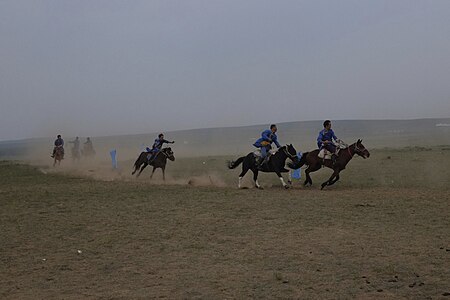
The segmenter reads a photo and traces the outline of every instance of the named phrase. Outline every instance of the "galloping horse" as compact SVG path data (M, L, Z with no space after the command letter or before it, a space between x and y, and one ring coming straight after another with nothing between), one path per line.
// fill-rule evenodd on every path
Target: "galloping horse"
M74 147L71 150L72 159L75 163L75 161L79 161L80 159L80 150Z
M261 171L257 167L257 161L254 152L250 153L246 156L241 157L234 161L229 162L228 167L230 169L236 168L239 164L243 163L242 170L239 176L238 188L241 188L242 179L245 174L250 170L254 173L253 178L255 183L255 187L259 189L263 189L260 185L257 180L259 171L264 172L275 172L279 178L284 188L289 188L289 186L285 183L281 173L289 172L289 170L285 169L286 161L288 158L295 164L299 163L296 150L291 144L284 146L280 147L276 153L270 156L268 162L263 165Z
M289 164L289 167L296 169L304 165L308 166L305 171L306 177L304 184L305 186L312 185L312 180L309 173L314 172L320 169L322 165L334 170L334 171L330 178L326 181L322 183L321 188L322 189L326 186L332 185L339 180L339 175L340 171L344 170L349 161L352 159L355 154L359 155L365 159L369 157L370 155L369 151L362 145L362 140L358 139L357 143L354 143L347 147L340 150L338 156L334 165L330 159L323 159L318 157L319 149L309 152L304 152L298 164Z
M64 157L64 149L61 147L56 147L54 157L54 162L53 164L54 168L57 162L59 166L61 161Z
M163 175L163 180L165 180L165 170L167 159L174 161L175 159L174 154L170 147L167 147L158 152L154 158L150 163L153 168L152 173L150 177L151 178L157 168L161 168ZM135 162L134 166L134 170L132 173L133 176L140 167L142 167L137 175L138 178L142 171L149 165L148 156L151 154L147 152L142 152Z

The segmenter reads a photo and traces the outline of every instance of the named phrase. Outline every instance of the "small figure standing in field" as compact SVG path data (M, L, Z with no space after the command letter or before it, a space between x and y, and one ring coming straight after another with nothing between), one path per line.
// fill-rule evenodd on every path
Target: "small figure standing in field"
M275 144L279 149L281 146L277 140L277 136L276 134L277 130L277 126L275 124L271 124L273 125L270 125L270 129L268 129L262 132L261 137L252 145L254 146L261 149L261 156L258 162L257 163L257 168L259 169L267 162L269 158L268 154L272 147L272 143L276 143Z
M336 146L333 142L333 140L337 142L341 141L336 137L336 136L331 128L331 122L330 120L326 120L323 124L324 129L319 132L319 135L317 139L317 144L320 151L324 148L330 152L332 153L332 161L334 165L336 162L337 155L336 154Z
M147 147L147 152L151 153L151 154L148 160L149 160L149 164L151 163L156 156L161 150L162 147L164 143L171 144L175 143L175 141L169 141L164 139L164 134L162 133L161 132L158 136L157 140L156 138L152 146L152 150Z
M64 156L64 141L61 136L62 135L57 135L57 139L54 142L54 147L53 152L51 156L53 158L54 158L57 150L61 151L62 156Z

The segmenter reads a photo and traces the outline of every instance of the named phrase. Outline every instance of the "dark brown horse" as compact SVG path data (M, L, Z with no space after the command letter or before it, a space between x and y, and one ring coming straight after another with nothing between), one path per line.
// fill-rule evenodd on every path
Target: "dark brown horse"
M165 170L167 159L174 161L175 159L174 154L170 147L166 147L168 148L164 148L157 153L155 158L150 162L150 164L153 168L150 178L152 178L154 173L157 168L161 168L163 175L163 180L165 180ZM134 170L131 175L134 175L140 167L140 170L136 177L138 177L142 172L149 164L149 159L151 153L147 152L142 152L136 161L134 165Z
M309 173L319 170L322 166L326 166L334 171L330 178L326 181L322 183L321 188L322 189L326 186L332 185L339 180L339 173L346 168L346 166L356 153L357 154L365 159L369 157L370 155L369 151L362 145L362 140L357 139L359 140L355 143L349 146L340 150L335 164L334 165L331 159L323 159L318 157L319 149L309 152L304 152L298 164L292 165L292 168L297 169L304 165L308 166L305 171L306 178L304 184L305 186L312 185L312 180Z
M63 147L55 147L54 161L53 166L56 166L56 164L60 165L61 160L64 158L64 151Z

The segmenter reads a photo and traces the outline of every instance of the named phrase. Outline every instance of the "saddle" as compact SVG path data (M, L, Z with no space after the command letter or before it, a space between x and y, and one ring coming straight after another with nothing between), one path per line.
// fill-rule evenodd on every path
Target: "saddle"
M261 151L259 148L257 149L252 153L254 154L255 158L260 158L261 156ZM272 149L268 151L268 156L270 156L276 153L277 151L277 149Z
M332 152L331 152L324 148L322 148L319 152L318 157L325 160L326 159L331 159L332 156ZM336 155L338 152L337 150Z

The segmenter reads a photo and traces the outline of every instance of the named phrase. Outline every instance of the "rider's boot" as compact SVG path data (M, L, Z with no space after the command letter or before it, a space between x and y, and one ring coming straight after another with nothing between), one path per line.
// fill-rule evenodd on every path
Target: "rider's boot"
M337 156L334 152L331 157L332 158L332 162L333 166L336 164L337 158Z
M257 169L261 170L263 167L265 163L267 163L269 156L268 154L266 157L262 158L260 158L260 160L257 165Z
M265 159L262 157L260 157L256 163L256 167L259 171L260 170L263 164Z

